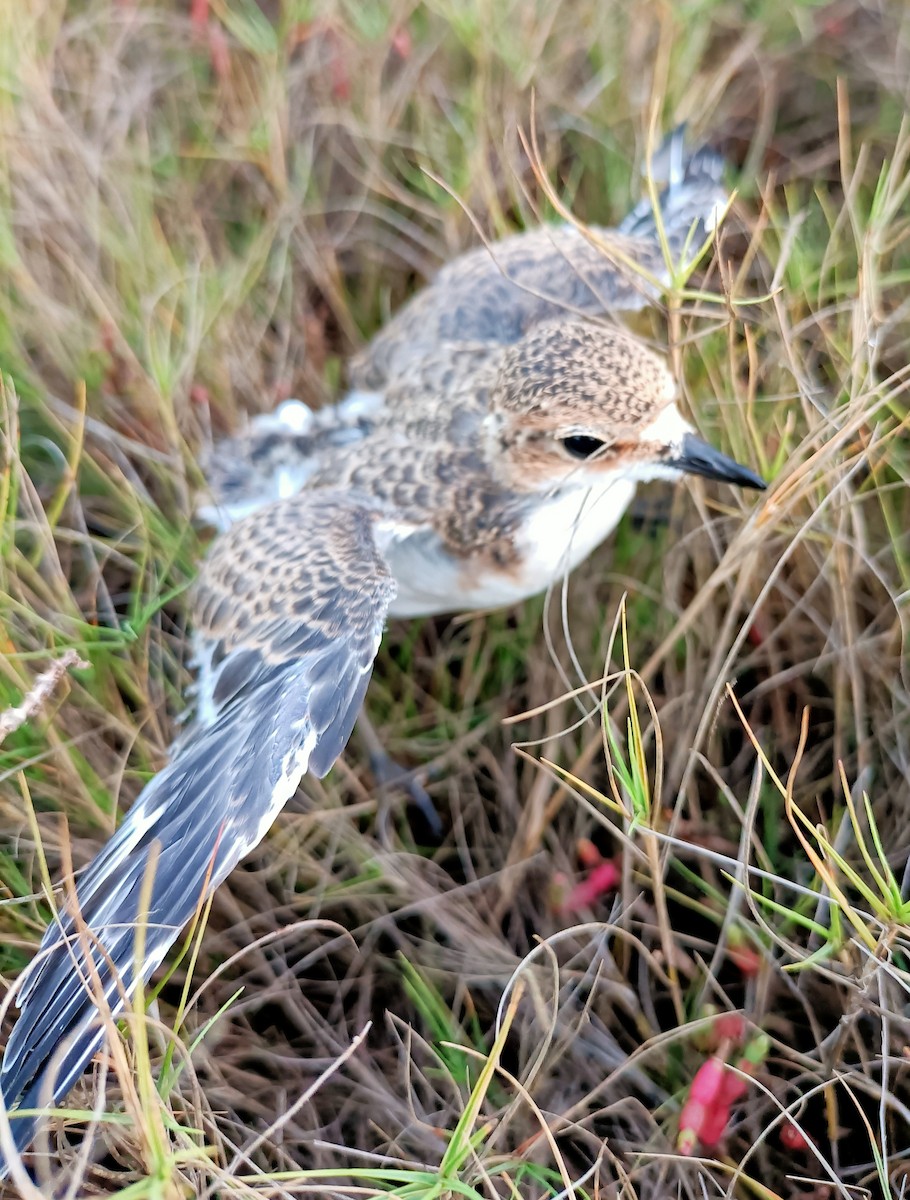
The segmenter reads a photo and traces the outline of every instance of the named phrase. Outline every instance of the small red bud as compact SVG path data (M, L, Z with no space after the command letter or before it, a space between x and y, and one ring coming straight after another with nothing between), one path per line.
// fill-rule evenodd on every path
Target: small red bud
M784 1148L791 1151L806 1151L810 1145L807 1137L795 1123L788 1119L784 1123L780 1130L780 1141Z
M562 914L571 914L582 908L591 907L606 894L615 890L620 882L620 871L613 861L603 861L591 871L585 879L575 885L564 900L559 910Z
M209 0L191 0L190 11L190 21L194 32L197 36L202 34L205 30L208 22L209 12Z
M721 1137L729 1116L729 1104L725 1103L723 1096L728 1071L723 1059L713 1055L700 1066L691 1083L688 1096L681 1110L677 1149L681 1155L692 1156L699 1141L706 1146L714 1145Z
M747 1029L745 1017L741 1013L733 1012L725 1012L716 1017L711 1028L711 1037L712 1049L716 1048L721 1042L728 1041L738 1045L742 1043L745 1038Z
M412 52L413 46L411 35L407 27L401 26L396 29L393 34L391 40L391 48L401 60L406 61L410 58Z

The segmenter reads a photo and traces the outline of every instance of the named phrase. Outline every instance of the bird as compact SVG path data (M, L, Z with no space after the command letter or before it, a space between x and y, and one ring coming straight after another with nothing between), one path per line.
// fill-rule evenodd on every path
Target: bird
M252 421L245 432L215 445L206 465L209 489L200 516L218 530L193 589L191 610L195 683L193 719L111 838L77 880L75 895L60 906L33 961L15 985L19 1014L0 1065L0 1088L18 1154L32 1142L39 1118L17 1112L61 1103L107 1037L99 1007L116 1016L140 981L147 981L208 896L261 840L305 776L324 777L344 749L360 711L387 619L503 607L546 590L567 575L614 530L640 482L693 474L759 490L767 486L760 476L702 440L679 410L677 384L663 357L617 322L614 314L652 304L666 275L666 251L684 255L710 233L727 202L719 156L706 147L687 155L678 131L668 139L669 170L657 207L645 200L614 230L545 225L469 251L448 265L400 311L351 364L349 395L316 413L296 400Z

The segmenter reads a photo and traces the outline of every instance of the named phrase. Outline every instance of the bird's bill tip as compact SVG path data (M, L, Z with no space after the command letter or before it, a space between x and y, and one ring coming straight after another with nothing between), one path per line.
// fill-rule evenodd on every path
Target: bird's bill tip
M685 472L728 483L763 490L767 489L767 483L757 474L693 434L685 434L679 449L669 460L669 464Z

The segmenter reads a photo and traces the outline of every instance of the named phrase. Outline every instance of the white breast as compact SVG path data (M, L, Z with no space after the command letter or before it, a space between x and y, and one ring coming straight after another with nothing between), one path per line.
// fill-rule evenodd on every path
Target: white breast
M568 574L612 532L635 493L635 481L617 478L594 488L575 487L541 499L530 508L526 519L515 538L522 562L506 571L479 571L472 562L449 555L436 535L426 530L389 542L384 549L399 591L390 608L390 616L404 617L423 616L465 610L504 607L544 591Z
M532 595L545 590L566 576L598 546L615 528L634 495L636 482L627 478L615 478L610 482L595 488L571 488L541 502L534 510L522 530L519 546L524 552L524 567L521 573L526 595Z

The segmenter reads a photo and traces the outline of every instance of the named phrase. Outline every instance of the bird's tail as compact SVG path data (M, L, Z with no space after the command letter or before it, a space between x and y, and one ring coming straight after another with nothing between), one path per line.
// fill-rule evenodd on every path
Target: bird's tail
M659 235L658 219L671 250L677 258L687 246L694 252L698 250L715 227L731 198L722 180L726 162L718 152L705 145L690 153L685 146L685 127L681 125L669 134L649 162L650 176L662 185L657 197L657 212L650 196L646 197L635 206L619 226L620 232L629 236L657 239Z

